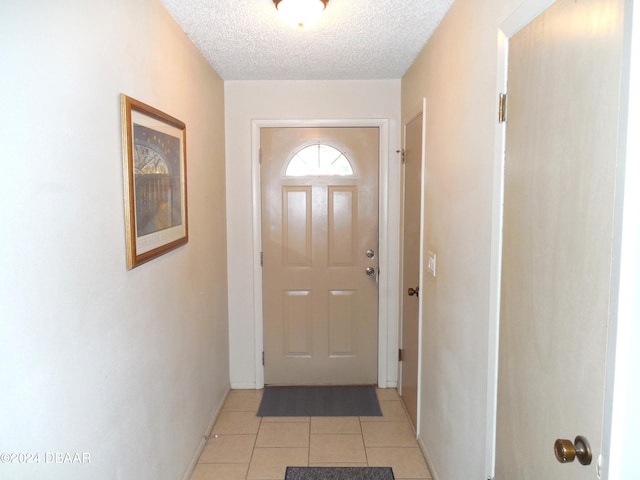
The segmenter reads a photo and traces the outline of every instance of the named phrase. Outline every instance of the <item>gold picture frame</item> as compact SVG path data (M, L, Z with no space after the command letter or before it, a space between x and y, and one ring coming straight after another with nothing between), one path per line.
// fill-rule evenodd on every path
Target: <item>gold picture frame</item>
M125 223L127 259L127 266L129 270L187 243L188 235L186 158L186 127L183 122L157 109L121 93L122 140L123 158Z

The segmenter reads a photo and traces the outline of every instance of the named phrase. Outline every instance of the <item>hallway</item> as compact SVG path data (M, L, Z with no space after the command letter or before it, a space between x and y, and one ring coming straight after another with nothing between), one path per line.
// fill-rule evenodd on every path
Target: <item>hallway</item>
M15 456L49 452L91 454L87 464L0 463L0 478L15 480L208 480L283 480L285 465L391 465L398 480L478 480L496 477L498 445L517 446L521 430L508 423L498 437L498 412L514 412L514 417L541 426L551 418L539 404L518 401L520 380L530 381L529 390L547 391L537 382L557 365L547 354L562 328L575 350L592 351L582 333L599 333L593 342L607 350L605 371L593 355L586 364L569 355L571 379L589 387L592 377L605 382L606 392L597 399L605 408L602 433L551 424L547 438L534 436L551 467L580 472L577 466L556 463L552 448L555 438L602 438L602 479L640 480L635 444L640 421L640 313L640 2L632 0L434 0L451 6L427 43L416 51L408 68L397 76L373 77L365 68L352 78L310 55L313 68L287 71L274 64L274 77L224 77L188 36L164 4L183 8L193 0L62 0L54 2L1 2L0 11L2 66L3 155L2 195L4 236L0 244L0 369L1 395L0 452ZM260 129L329 127L378 127L378 236L377 381L385 418L257 418L260 389L265 383L262 243L271 233L262 229ZM123 93L186 124L185 218L189 242L131 270L127 268L127 231L131 232L131 195L125 194L129 163L128 126L121 102ZM536 207L530 218L550 218L552 226L537 227L513 210L510 218L550 239L543 241L526 234L533 258L510 257L521 281L555 293L521 311L550 313L557 297L575 304L561 308L550 332L539 321L511 323L533 355L526 373L508 360L514 395L498 397L499 352L525 352L501 345L501 304L513 298L502 293L504 211L506 133L519 119L536 120L563 138L564 155L539 155L528 167L549 166L550 180L534 180L522 170L522 181L537 193L514 204ZM579 13L569 22L554 22L567 46L579 46L578 31L590 32L583 79L593 81L592 71L616 82L615 90L596 88L581 102L545 88L541 96L562 111L520 115L511 101L511 119L500 118L501 94L523 99L509 84L509 43L529 20L554 4ZM407 346L402 334L404 232L405 125L418 115L424 104L421 196L412 205L421 209L419 278L418 335L418 441L412 433L394 386L400 385L399 351ZM608 139L616 158L603 150L585 149L615 166L614 195L591 191L581 175L601 168L580 163L577 177L555 160L575 155L568 136L587 113L597 116L586 139ZM604 226L603 209L610 229L598 239L615 253L610 269L595 271L598 255L584 255L579 269L566 261L583 250L561 233L575 223L575 234ZM576 293L582 286L612 284L604 310L612 325L598 329L574 329L565 319L593 311ZM297 42L266 43L258 34L253 50L243 29L231 28L238 35L214 46L280 53ZM562 68L526 68L522 77L537 86L536 74L564 73L576 88L582 79L554 58L566 49L553 47L549 60ZM557 290L545 278L526 275L542 267L551 272L579 273L579 280ZM256 30L275 20L274 0L255 0ZM331 5L378 16L377 2L328 0ZM205 2L234 20L241 0ZM377 46L358 41L342 51L345 59L368 54ZM527 150L546 152L549 137L521 129L534 139ZM582 222L563 207L570 203L586 215ZM331 37L310 31L317 47ZM600 56L613 45L616 50L604 66ZM562 209L546 207L542 200L558 199ZM531 478L568 478L560 475L519 475ZM515 457L537 468L540 464L522 455ZM369 23L358 19L353 26L367 31ZM369 246L354 253L363 262ZM206 21L208 8L194 11ZM573 182L572 189L547 188ZM384 34L405 35L387 26ZM514 232L511 244L525 245ZM588 6L606 10L587 15ZM588 467L595 478L598 461ZM523 42L538 47L547 42Z
M392 466L396 479L426 480L430 478L428 470L405 411L395 389L377 389L383 417L258 417L256 414L263 390L234 390L230 393L190 480L284 480L286 466Z

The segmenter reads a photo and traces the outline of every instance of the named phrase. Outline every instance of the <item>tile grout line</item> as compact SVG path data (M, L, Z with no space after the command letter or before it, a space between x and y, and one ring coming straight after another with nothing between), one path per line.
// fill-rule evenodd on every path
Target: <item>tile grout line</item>
M248 480L250 468L254 455L257 443L258 436L262 425L263 418L261 416L259 421L258 428L253 444L250 457L247 465L247 469L245 475L245 480ZM257 417L257 413L256 411L256 415Z
M359 417L359 421L361 437L362 439L365 456L367 467L370 467L369 461L369 457L367 451L367 449L364 437L364 432L362 422L362 417Z
M309 429L308 440L307 459L307 467L309 467L311 462L310 463L311 451L311 438L312 422L312 418L310 415L309 420Z

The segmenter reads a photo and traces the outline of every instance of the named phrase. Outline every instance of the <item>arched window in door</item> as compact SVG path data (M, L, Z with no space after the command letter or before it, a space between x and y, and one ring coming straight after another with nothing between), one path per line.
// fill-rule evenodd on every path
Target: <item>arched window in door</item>
M344 154L332 146L324 144L313 144L305 147L295 153L289 161L284 175L293 177L312 176L354 176L354 171L351 164Z

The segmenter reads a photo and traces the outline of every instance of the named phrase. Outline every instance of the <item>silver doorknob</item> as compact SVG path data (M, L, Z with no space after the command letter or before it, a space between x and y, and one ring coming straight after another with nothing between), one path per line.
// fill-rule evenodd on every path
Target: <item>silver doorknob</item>
M419 297L419 286L414 289L415 288L408 288L408 292L407 292L409 296L414 296Z
M581 465L589 465L592 460L592 453L589 443L585 437L577 436L572 444L571 440L563 439L557 439L554 444L554 452L557 460L561 463L566 463L573 462L576 457Z
M375 269L372 267L367 267L365 270L366 274L371 277L375 276Z
M375 252L372 250L370 249L365 252L365 256L370 259L374 257L375 256Z

